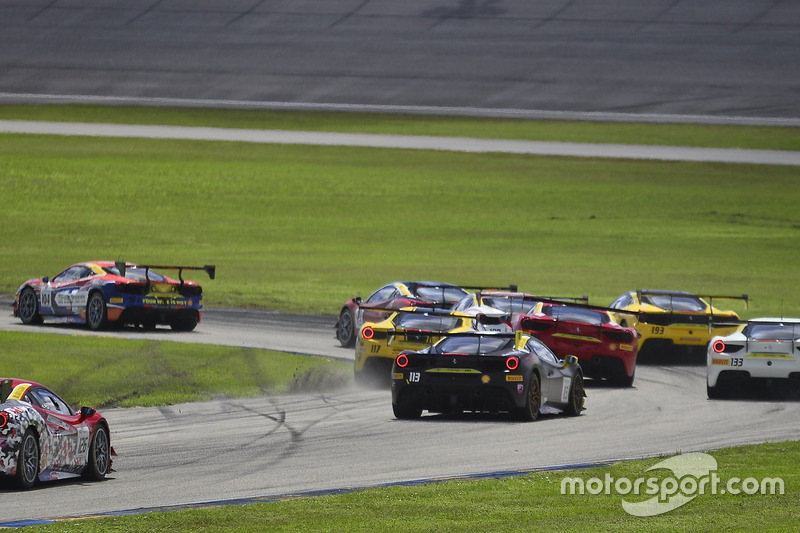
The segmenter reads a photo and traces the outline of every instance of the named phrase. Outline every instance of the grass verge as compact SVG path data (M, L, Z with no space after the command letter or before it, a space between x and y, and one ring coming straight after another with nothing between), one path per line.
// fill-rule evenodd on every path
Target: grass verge
M607 467L568 471L549 471L495 480L459 480L411 486L393 486L327 496L294 498L276 502L112 517L31 527L30 531L138 531L179 533L199 530L226 532L272 531L379 531L414 532L439 531L464 532L485 531L512 532L547 531L578 532L661 531L673 533L703 531L749 532L755 529L765 532L795 531L800 500L800 443L788 442L722 449L711 452L718 464L717 472L723 489L733 480L780 478L784 485L784 494L712 493L710 489L683 506L664 514L648 517L633 517L622 510L621 501L638 502L650 499L650 495L621 495L613 489L609 493L574 495L562 494L562 480L566 477L587 481L592 478L617 480L657 477L659 487L669 488L666 479L674 476L670 470L646 471L664 458L624 462ZM745 486L734 481L734 487Z
M166 405L207 400L220 397L235 398L253 397L265 394L329 390L352 383L352 364L315 357L307 357L272 351L201 344L18 332L0 332L0 343L3 347L3 376L29 379L49 386L74 407L86 405L98 408Z
M348 298L369 293L389 280L436 279L471 285L519 285L522 290L542 294L589 295L592 303L607 305L623 291L640 288L751 295L750 316L800 315L800 301L790 288L800 286L800 223L798 173L793 167L570 158L379 149L260 145L241 143L0 135L0 180L6 200L0 218L0 293L12 294L28 277L52 276L74 262L98 259L121 259L159 264L217 264L217 280L203 279L206 307L256 308L313 314L335 314Z

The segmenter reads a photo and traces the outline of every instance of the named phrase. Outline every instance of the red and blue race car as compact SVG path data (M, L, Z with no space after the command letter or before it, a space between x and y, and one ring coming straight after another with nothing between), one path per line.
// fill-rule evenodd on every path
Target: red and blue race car
M183 270L205 270L211 279L215 279L215 268L212 264L201 267L139 265L133 263L102 261L75 263L52 278L45 277L26 281L16 292L13 310L14 316L19 317L23 324L39 324L46 320L64 323L86 324L93 330L103 329L111 324L132 324L150 327L160 324L167 324L178 331L192 331L201 320L203 292L201 286L195 282L183 279ZM178 280L172 279L153 270L179 270Z

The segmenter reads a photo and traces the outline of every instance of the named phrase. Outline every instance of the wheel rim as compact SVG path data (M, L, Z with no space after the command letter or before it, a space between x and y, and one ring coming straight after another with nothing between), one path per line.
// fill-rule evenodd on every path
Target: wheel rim
M19 312L20 318L24 321L29 321L35 316L37 305L35 292L29 290L25 290L20 297Z
M94 451L94 460L98 473L104 474L108 471L109 447L109 443L107 435L103 428L98 428L96 431Z
M339 324L339 337L340 341L347 342L351 339L354 330L352 317L349 312L345 312L341 314Z
M537 418L540 408L540 394L539 383L538 379L534 376L531 380L529 391L529 407L531 418Z
M29 435L24 439L21 459L24 478L26 483L32 484L38 475L38 454L37 445L35 439L32 435Z
M103 313L103 302L100 296L92 296L87 307L87 320L91 327L96 327L102 323Z
M574 378L573 393L572 400L574 409L576 413L579 413L583 408L584 399L585 395L583 386L582 377L579 375Z

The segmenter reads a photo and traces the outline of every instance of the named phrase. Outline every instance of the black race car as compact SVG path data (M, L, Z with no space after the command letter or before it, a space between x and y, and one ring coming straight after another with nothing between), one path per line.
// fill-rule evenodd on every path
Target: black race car
M395 416L400 419L412 419L420 417L423 410L435 413L480 412L508 412L525 421L535 421L541 413L561 412L578 416L584 408L585 396L582 371L574 355L561 360L540 341L525 333L465 332L450 334L434 345L422 350L401 352L394 361L392 371L392 403Z

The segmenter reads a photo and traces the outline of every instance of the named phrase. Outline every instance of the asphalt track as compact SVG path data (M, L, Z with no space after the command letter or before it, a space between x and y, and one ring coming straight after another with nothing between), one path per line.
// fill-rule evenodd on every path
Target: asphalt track
M76 96L102 103L299 108L355 109L557 118L573 112L588 118L638 120L657 116L697 122L698 117L800 119L800 3L788 0L666 0L640 1L553 0L538 2L527 0L302 0L284 1L242 0L128 0L124 2L55 0L0 0L0 101L69 101Z
M113 409L104 411L111 424L116 470L105 482L62 481L45 484L28 493L1 487L0 524L102 514L136 512L216 503L270 500L297 494L345 490L392 483L409 483L450 478L498 476L557 466L705 450L741 444L800 439L800 412L795 401L763 399L711 401L705 397L705 366L639 365L634 389L588 386L587 410L578 418L550 415L528 424L493 416L464 415L459 417L425 416L419 421L398 421L392 416L390 394L385 390L346 389L315 394L270 396L246 400L231 399L154 408ZM166 328L149 331L128 328L105 335L286 349L296 352L352 361L353 351L339 346L333 335L334 318L208 310L196 332L176 335ZM91 334L85 328L50 325L26 327L5 312L0 318L0 330L77 335ZM303 333L311 324L315 327L313 335Z

